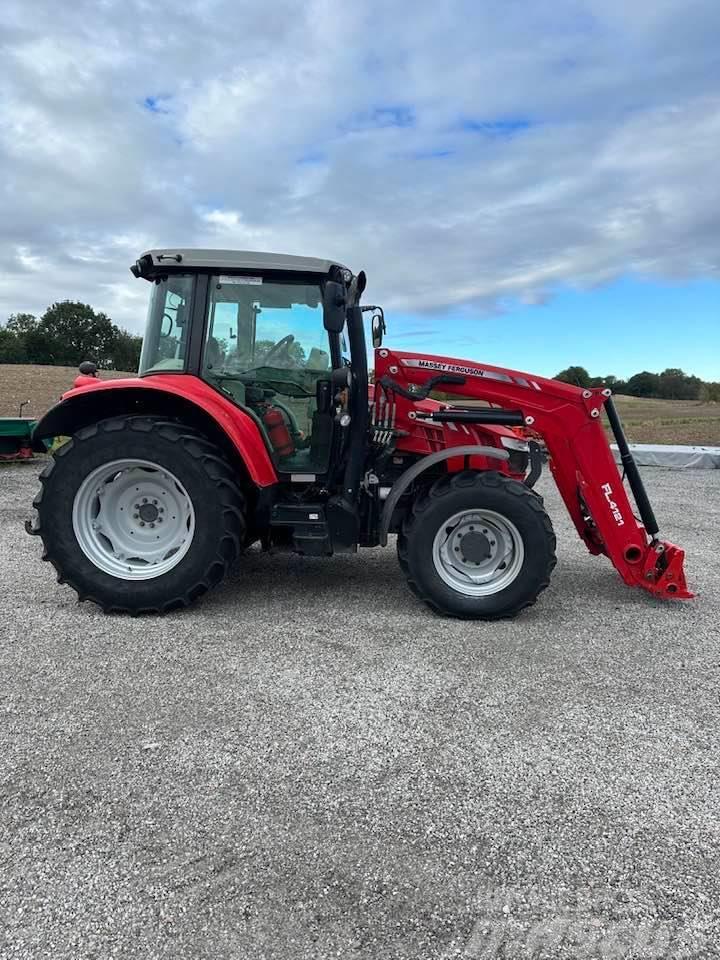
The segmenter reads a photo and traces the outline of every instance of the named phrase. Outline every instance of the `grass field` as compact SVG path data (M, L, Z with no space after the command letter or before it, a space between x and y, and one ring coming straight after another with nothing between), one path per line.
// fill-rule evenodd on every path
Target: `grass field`
M659 400L616 396L616 403L627 434L631 441L643 443L710 445L720 446L720 403L680 400Z
M20 404L29 399L29 404L23 408L23 415L38 418L59 399L60 395L72 387L74 379L79 375L76 367L28 365L0 365L0 417L17 417ZM100 371L100 377L104 379L133 376L130 372Z
M688 401L651 400L619 396L616 400L628 436L633 442L720 445L720 404ZM0 365L0 416L17 416L20 403L30 399L30 404L24 408L24 415L38 417L55 402L64 391L70 388L77 373L76 368L26 365ZM125 377L134 375L126 372L102 371L102 378Z

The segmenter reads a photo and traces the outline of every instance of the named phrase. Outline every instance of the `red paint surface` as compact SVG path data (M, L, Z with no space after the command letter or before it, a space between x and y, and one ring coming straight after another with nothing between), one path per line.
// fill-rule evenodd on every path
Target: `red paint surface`
M263 487L277 483L277 475L260 432L254 421L234 404L197 377L185 374L157 375L147 377L110 380L102 380L92 377L80 376L75 379L75 388L62 395L63 402L92 393L118 390L137 389L160 392L180 397L191 402L211 416L228 437L246 464L250 477L256 485Z

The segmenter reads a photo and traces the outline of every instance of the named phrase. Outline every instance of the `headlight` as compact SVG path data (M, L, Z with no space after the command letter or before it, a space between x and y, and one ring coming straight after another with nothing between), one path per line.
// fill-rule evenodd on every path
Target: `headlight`
M529 446L527 442L516 438L505 436L501 436L501 444L507 449L524 453L529 454Z

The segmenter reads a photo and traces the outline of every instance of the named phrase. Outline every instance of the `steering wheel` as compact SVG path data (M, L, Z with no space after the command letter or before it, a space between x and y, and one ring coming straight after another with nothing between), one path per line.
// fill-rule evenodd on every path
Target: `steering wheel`
M293 334L288 334L276 343L269 351L262 362L263 366L271 366L271 361L281 354L283 351L288 352L288 347L294 342L295 338Z

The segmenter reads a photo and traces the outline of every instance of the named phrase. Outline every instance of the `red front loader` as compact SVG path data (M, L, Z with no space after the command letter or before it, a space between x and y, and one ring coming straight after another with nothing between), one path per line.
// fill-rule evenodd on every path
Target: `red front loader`
M40 535L59 579L107 610L160 613L189 604L221 580L247 544L254 542L316 556L386 544L390 534L397 534L398 559L413 591L437 612L465 618L493 619L513 615L536 600L555 566L555 538L550 520L533 486L541 470L543 441L552 473L578 531L591 553L607 555L625 582L665 598L688 598L681 548L658 539L658 527L608 389L584 390L559 382L473 362L384 349L382 309L360 305L366 278L330 261L247 252L172 249L149 251L130 269L152 287L138 378L110 381L95 379L93 363L83 365L75 386L36 426L34 443L59 434L70 437L43 472L31 532ZM636 518L600 423L604 407L615 435L640 519ZM363 313L371 313L375 384L369 384ZM487 405L452 405L429 398L434 390L482 401Z

